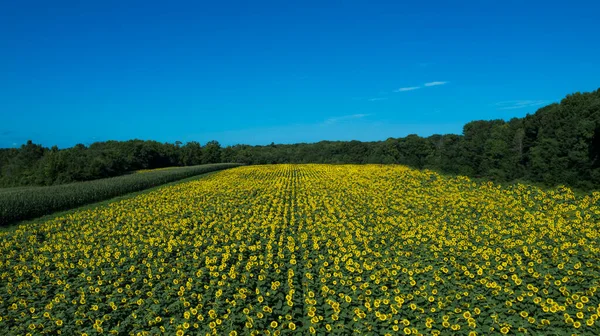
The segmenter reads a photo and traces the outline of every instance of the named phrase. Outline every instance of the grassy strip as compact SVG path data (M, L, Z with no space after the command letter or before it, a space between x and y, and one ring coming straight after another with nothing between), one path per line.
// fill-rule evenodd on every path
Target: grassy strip
M46 187L33 187L8 190L0 193L0 226L5 226L9 224L53 213L58 211L65 210L153 187L205 173L239 166L239 164L210 164L149 172L142 174L132 174L111 178Z
M66 216L78 212L97 208L107 206L112 203L133 198L143 194L149 193L160 189L179 184L207 178L220 171L213 171L211 172L205 173L198 175L167 183L161 185L138 191L125 194L101 201L88 204L65 210L55 212L35 218L17 222L4 226L0 226L0 233L12 231L12 230L16 229L22 225L31 224L40 224L56 218Z

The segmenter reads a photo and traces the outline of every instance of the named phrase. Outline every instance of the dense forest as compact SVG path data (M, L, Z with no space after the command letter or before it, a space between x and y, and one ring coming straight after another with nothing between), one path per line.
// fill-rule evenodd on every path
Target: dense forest
M514 118L510 120L472 121L464 126L462 135L451 134L422 137L415 135L375 142L345 141L323 141L318 143L262 146L239 145L223 147L215 140L202 145L197 142L171 144L140 140L99 142L86 146L79 144L69 149L47 148L30 141L18 148L0 150L0 187L31 185L50 185L115 176L140 169L194 165L207 163L232 162L251 164L297 163L369 163L402 164L421 169L431 169L446 173L486 178L496 181L526 180L551 186L561 184L588 190L600 187L600 89L594 92L570 94L558 104L550 104L523 118Z

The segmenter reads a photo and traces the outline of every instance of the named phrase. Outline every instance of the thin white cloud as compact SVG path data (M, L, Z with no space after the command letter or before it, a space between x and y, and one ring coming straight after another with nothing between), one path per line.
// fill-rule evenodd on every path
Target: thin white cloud
M447 81L434 81L432 82L428 82L423 84L423 86L421 86L403 87L395 90L392 92L404 92L417 90L422 88L444 85L450 83Z
M326 120L322 123L328 125L337 123L343 121L357 119L363 118L372 115L370 114L351 114L353 115L348 115L337 117L333 117Z
M389 98L385 97L377 97L375 98L371 98L367 100L369 101L379 101L386 100Z
M403 92L416 90L421 88L419 86L415 86L413 87L406 87L400 88L396 90L393 91L395 92Z
M429 87L434 86L444 85L448 83L447 81L435 81L433 82L429 82L424 84L425 87Z
M542 100L514 100L512 101L505 101L496 103L495 106L500 110L520 109L522 108L533 107L548 104L548 101Z

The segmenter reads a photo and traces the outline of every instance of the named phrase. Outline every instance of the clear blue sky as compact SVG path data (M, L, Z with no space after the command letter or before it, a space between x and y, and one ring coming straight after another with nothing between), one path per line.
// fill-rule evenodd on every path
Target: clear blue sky
M567 93L590 91L600 87L600 5L594 1L322 1L59 1L18 1L0 1L0 147L10 147L30 139L48 146L56 144L62 147L103 140L151 139L164 142L217 140L226 145L238 143L256 144L306 142L325 140L378 140L410 134L461 133L463 124L470 120L521 117L546 104L560 101Z

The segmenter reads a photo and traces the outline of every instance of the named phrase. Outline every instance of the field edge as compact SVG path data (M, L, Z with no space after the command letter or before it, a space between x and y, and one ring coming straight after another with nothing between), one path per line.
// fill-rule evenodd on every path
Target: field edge
M238 168L236 167L209 172L166 183L146 189L125 194L108 199L76 207L71 209L58 211L39 217L20 221L4 226L0 226L0 232L9 232L14 230L23 225L30 224L39 224L53 219L59 217L85 210L98 208L103 206L107 206L112 203L133 198L137 196L155 191L159 189L206 178L210 176L221 172L225 170Z

